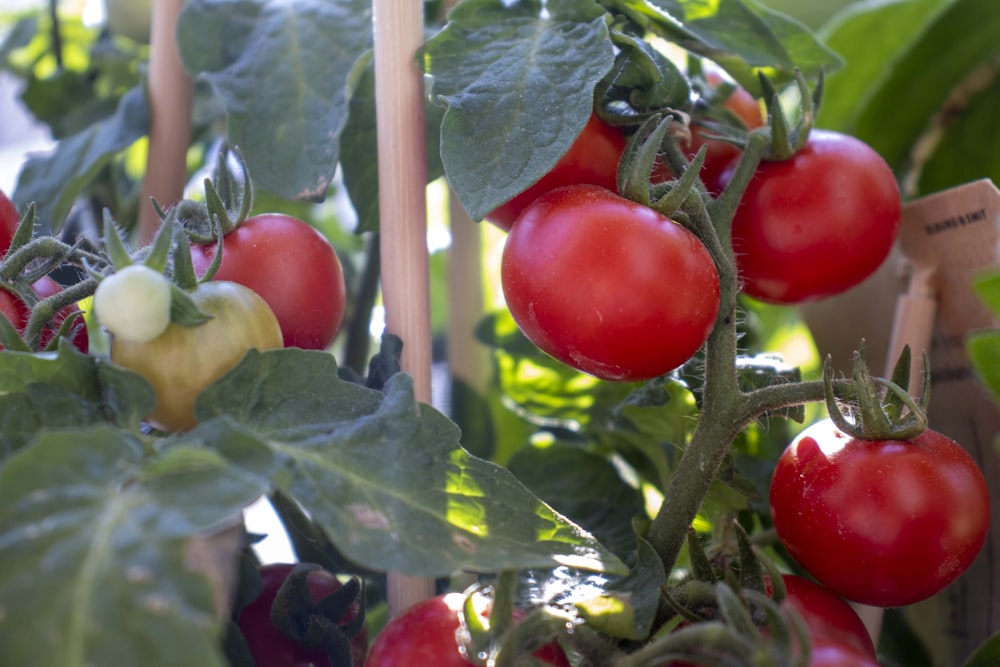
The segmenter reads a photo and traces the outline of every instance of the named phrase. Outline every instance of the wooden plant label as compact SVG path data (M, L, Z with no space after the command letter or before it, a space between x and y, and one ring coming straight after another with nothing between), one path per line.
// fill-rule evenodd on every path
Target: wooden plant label
M995 444L1000 433L1000 407L973 373L964 347L967 335L976 330L998 326L991 313L971 287L976 276L1000 264L1000 190L987 178L917 199L904 206L898 247L909 269L909 285L898 298L887 359L890 365L904 344L909 344L917 360L926 348L930 356L931 374L930 426L962 444L978 462L991 488L991 529L986 546L968 572L938 597L908 610L919 632L930 643L937 664L960 665L976 647L1000 628L1000 581L992 574L1000 569L1000 461Z

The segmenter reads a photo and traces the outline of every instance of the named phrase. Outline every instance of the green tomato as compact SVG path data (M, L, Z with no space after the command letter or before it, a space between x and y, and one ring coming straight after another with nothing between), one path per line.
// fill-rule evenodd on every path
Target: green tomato
M153 340L165 331L170 322L171 288L169 280L161 273L146 266L137 264L128 266L104 278L98 285L94 295L94 309L97 320L114 338L139 343L144 343Z
M195 427L194 404L199 394L237 365L249 349L263 350L282 347L282 333L274 313L262 298L248 288L227 281L211 281L200 285L189 295L194 303L212 318L202 324L189 328L172 322L158 338L142 343L116 338L112 341L110 356L112 361L145 377L153 387L156 398L156 407L146 418L153 426L168 431L183 431Z

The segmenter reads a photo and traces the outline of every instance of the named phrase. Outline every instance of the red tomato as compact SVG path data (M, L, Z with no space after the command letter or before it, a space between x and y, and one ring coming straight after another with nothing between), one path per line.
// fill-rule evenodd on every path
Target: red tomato
M345 306L345 281L341 264L332 246L320 232L305 222L284 214L263 214L249 218L224 237L222 263L213 279L235 282L251 289L261 296L274 312L281 327L285 346L306 349L325 349L332 341L340 325ZM197 274L203 275L214 257L216 244L192 245L192 257Z
M31 314L30 310L27 305L10 292L0 289L0 311L14 326L19 333L23 333ZM76 308L70 306L59 311L48 325L43 328L40 334L38 342L38 349L44 349L50 343L65 319L75 312ZM33 288L40 298L46 298L62 290L62 286L50 277L44 276L33 284ZM89 339L82 318L78 318L76 329L71 340L75 347L85 353L89 351Z
M1 258L10 246L15 232L20 220L19 214L15 206L2 190L0 193L0 256Z
M783 577L787 593L781 607L794 609L802 618L813 641L821 640L836 642L855 649L873 658L877 655L872 640L862 620L846 601L831 591L807 579L786 573Z
M374 639L365 667L475 667L474 663L468 660L459 642L461 615L466 596L456 592L430 598L417 603L390 621ZM569 667L568 659L557 645L545 645L533 654L539 660L558 667ZM489 613L487 607L479 610L485 616Z
M707 139L706 135L713 134L712 130L694 120L691 124L691 139L683 146L689 159L693 159L703 145L707 145L705 158L700 172L700 176L708 191L713 194L719 194L723 188L721 177L724 172L741 154L741 148L725 141ZM726 109L735 114L748 130L758 128L766 124L759 101L743 88L737 86L723 104ZM673 178L671 171L662 161L656 160L651 177L651 183L665 182ZM706 77L711 86L717 86L724 80L717 72L709 72Z
M929 429L911 440L857 440L839 431L831 420L824 420L803 431L780 456L771 481L770 502L776 532L788 552L822 584L844 598L865 604L887 607L911 605L940 591L965 571L983 546L989 526L990 506L986 483L974 460L961 446L941 434Z
M546 353L574 368L607 380L639 381L665 374L687 361L703 345L715 322L720 296L718 275L710 255L694 234L648 207L623 198L605 188L589 185L566 186L543 195L522 213L508 234L502 256L501 283L509 309L524 334Z
M486 219L508 232L520 212L541 195L558 187L576 184L587 184L598 185L617 192L617 168L627 140L622 131L599 120L596 116L592 115L585 127L566 153L544 177L526 190L487 215Z
M856 138L832 131L812 130L804 147L789 160L761 163L741 199L732 226L733 243L745 293L757 299L780 304L794 304L836 295L860 283L878 268L890 252L898 232L901 206L899 190L892 170L877 152ZM731 177L731 169L721 176L723 186Z
M254 658L257 667L342 667L333 663L324 650L309 650L293 639L279 632L271 622L271 609L279 589L296 565L281 563L263 566L259 570L263 586L260 595L240 612L238 625ZM323 570L309 572L306 579L314 603L343 588L341 582L332 574ZM368 644L367 631L363 628L351 640L352 665L360 667L364 662ZM350 607L337 624L342 626L350 623L360 610L360 599L358 605Z

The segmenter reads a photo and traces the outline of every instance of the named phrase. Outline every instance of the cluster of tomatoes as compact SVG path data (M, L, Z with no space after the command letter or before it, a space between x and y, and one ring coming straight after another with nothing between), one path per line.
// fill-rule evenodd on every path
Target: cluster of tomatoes
M346 289L343 268L333 247L317 229L287 214L260 214L238 222L223 238L221 262L211 281L201 282L185 294L209 319L196 327L170 321L174 287L162 272L134 263L101 279L94 297L94 310L99 324L111 335L110 359L144 376L153 386L157 406L148 417L152 424L169 431L190 429L195 423L192 405L202 390L236 365L248 349L295 347L306 349L326 349L334 339L345 311ZM32 313L29 305L9 291L0 289L0 310L22 335ZM0 193L0 252L7 252L19 222L19 213L7 197ZM196 275L204 275L218 251L218 243L189 243L191 261ZM70 306L51 319L38 338L38 349L50 344L65 319L79 312ZM32 285L39 298L47 297L64 288L47 275ZM82 352L89 351L89 335L81 317L71 339Z
M715 262L698 238L686 228L642 204L620 196L616 189L618 165L626 144L626 134L593 116L566 155L540 181L486 217L507 232L500 278L507 305L523 333L542 350L575 369L612 381L641 381L667 373L688 360L706 340L718 315L720 287ZM732 249L736 256L743 294L776 304L797 304L841 293L869 276L886 259L898 232L900 200L896 179L885 161L865 143L840 133L813 129L803 147L788 159L762 160L740 201L731 225ZM727 186L741 152L737 146L712 136L710 128L693 121L690 140L684 147L690 157L706 145L706 154L700 174L709 196L718 194ZM737 86L723 103L733 119L750 131L766 124L759 101ZM668 167L657 161L650 178L653 183L671 179Z

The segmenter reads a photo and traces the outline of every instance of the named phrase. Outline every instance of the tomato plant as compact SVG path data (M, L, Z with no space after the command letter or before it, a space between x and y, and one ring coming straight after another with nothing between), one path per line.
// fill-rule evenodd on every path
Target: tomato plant
M275 314L281 327L285 347L298 347L304 349L325 349L337 334L345 308L345 281L341 264L333 247L317 229L298 219L283 213L259 214L243 221L225 235L221 264L213 279L233 282L246 286L261 296ZM216 252L215 242L192 245L192 260L199 275L204 275Z
M558 187L577 184L593 184L616 192L617 167L626 143L626 137L622 131L599 120L596 115L592 115L580 134L563 157L535 184L488 214L486 219L508 232L518 215L541 195Z
M904 606L924 599L943 589L966 569L983 546L989 526L989 497L984 477L970 455L954 441L930 429L909 440L859 440L842 433L830 420L823 420L803 431L780 456L770 486L770 504L779 538L794 558L823 585L849 600L876 606Z
M603 379L633 381L657 377L683 364L702 346L712 328L719 306L719 278L709 253L693 233L651 209L598 186L580 185L557 189L540 197L515 221L502 250L501 281L508 308L524 334L542 350L567 365Z
M309 647L303 637L297 639L278 629L273 618L283 612L274 610L276 602L292 607L286 597L279 595L285 583L296 567L295 563L272 563L258 568L262 586L259 595L240 611L237 624L258 667L343 667L346 663L336 662L324 648ZM362 610L359 596L337 601L338 611L344 610L334 617L321 611L322 601L332 602L334 594L345 589L337 577L325 570L317 569L305 574L312 604L307 613L293 618L294 611L287 611L290 617L282 620L295 630L305 635L309 626L331 624L338 627L335 632L345 633L342 641L349 642L352 666L359 667L364 664L368 643L366 627L350 628Z
M463 593L447 593L418 602L390 621L374 639L365 667L393 667L404 664L410 667L474 667L474 663L467 657L466 649L461 643L461 616L467 598ZM569 663L564 653L555 645L545 645L532 655L545 663L559 667L568 667ZM484 617L488 616L489 607L480 605L477 609Z
M887 257L898 233L901 204L896 178L884 159L865 143L839 132L812 130L805 145L787 161L762 161L742 196L732 224L733 245L746 294L760 300L782 304L792 304L829 297L853 287L873 273ZM732 175L729 169L720 178L724 185Z
M210 281L199 285L190 295L193 303L212 318L194 328L171 323L161 335L149 342L134 342L117 338L112 340L110 356L113 361L140 374L152 384L156 398L156 407L148 417L151 422L166 430L173 431L191 429L196 423L193 412L195 400L202 390L225 374L252 348L261 350L282 347L281 331L276 318L262 298L244 286L226 281Z

